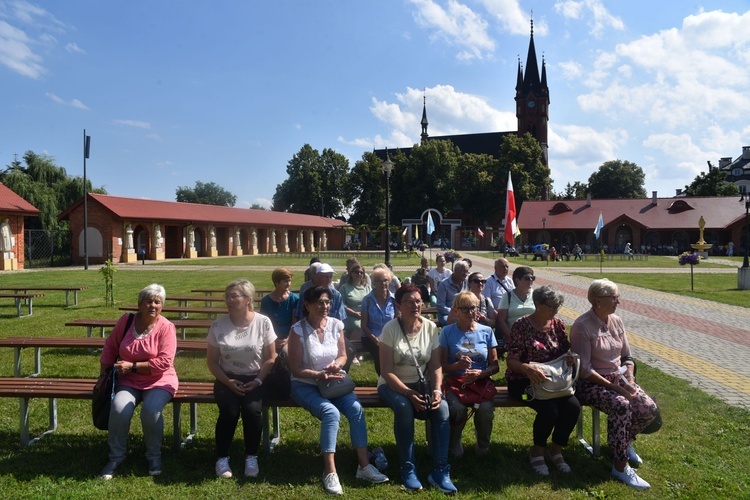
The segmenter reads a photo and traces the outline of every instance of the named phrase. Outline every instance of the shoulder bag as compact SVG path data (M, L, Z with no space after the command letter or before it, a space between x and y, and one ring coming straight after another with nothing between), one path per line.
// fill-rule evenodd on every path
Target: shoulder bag
M108 425L112 402L114 398L114 391L116 380L116 373L112 365L106 368L104 381L99 385L94 385L92 403L92 418L94 426L101 430L108 430ZM130 314L127 320L124 330L119 332L119 336L116 340L118 348L125 334L129 329L134 319L134 314Z
M337 372L345 377L336 379L320 380L316 381L321 396L329 400L337 398L348 394L354 390L355 384L349 375L343 370ZM308 322L304 319L303 326L303 332L306 345L311 334L308 331ZM313 366L309 350L309 346L306 346L306 353L310 367Z
M426 408L430 408L432 405L432 394L429 383L426 379L419 364L405 330L402 319L399 317L397 320L408 346L417 371L419 380L416 384L404 384L409 388L418 392L425 402Z
M580 359L578 355L574 353L567 353L553 360L545 363L530 362L529 364L542 369L545 374L547 379L541 382L530 384L528 391L532 399L544 400L572 396L575 391L575 386L580 370ZM567 364L567 357L572 355L575 361L573 365Z

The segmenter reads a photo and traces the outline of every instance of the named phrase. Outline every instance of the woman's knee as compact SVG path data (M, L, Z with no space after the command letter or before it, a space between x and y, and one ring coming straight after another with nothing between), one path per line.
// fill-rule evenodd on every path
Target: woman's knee
M321 421L329 423L338 423L340 420L340 412L332 403L328 402L322 404L319 409L319 412Z

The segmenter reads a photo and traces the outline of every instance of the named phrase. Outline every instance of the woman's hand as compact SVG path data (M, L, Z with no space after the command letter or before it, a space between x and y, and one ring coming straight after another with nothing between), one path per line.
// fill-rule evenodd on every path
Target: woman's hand
M242 396L246 393L245 384L239 380L233 379L228 379L227 383L225 384L231 391L240 396Z
M476 369L467 369L464 373L463 378L464 376L464 382L468 384L472 383L481 378L482 370Z
M344 372L330 372L325 370L325 367L323 371L318 372L317 380L325 380L323 381L341 379L345 378Z
M430 410L436 410L439 406L442 400L442 392L438 390L434 390L432 393L432 397Z
M572 353L568 353L565 359L567 364L572 366L573 365L575 364L575 357Z
M548 379L544 371L540 367L528 364L523 365L523 372L529 379L531 383L539 383L544 381Z
M323 367L323 371L330 374L334 374L338 373L341 369L341 367L337 362L333 362Z
M425 401L422 395L412 389L410 389L404 394L411 403L416 411L424 411L428 409Z
M286 338L278 338L275 340L276 348L277 353L287 345L288 341L288 337Z
M135 364L132 362L122 360L118 360L114 365L114 369L117 373L122 374L124 374L131 371L132 367Z
M256 378L248 382L243 384L242 387L243 388L245 393L248 393L253 391L254 390L259 388L262 384L257 377Z
M463 355L459 356L456 362L457 370L464 370L469 371L472 365L472 361L470 357L466 355Z

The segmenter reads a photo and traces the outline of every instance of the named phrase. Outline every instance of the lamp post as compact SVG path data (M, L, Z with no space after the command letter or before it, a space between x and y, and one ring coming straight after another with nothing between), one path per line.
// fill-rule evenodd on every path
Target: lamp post
M544 239L546 235L546 217L544 217L542 219L543 229L542 238L542 242L540 243L544 244ZM547 253L547 259L546 257L547 263L548 266L549 264L549 253Z
M745 231L744 252L743 264L742 267L746 268L750 267L749 256L749 251L750 243L748 223L748 216L750 213L750 194L746 193L742 193L739 202L741 203L745 203L746 216L745 219Z
M381 167L385 177L385 223L386 227L385 234L385 263L389 268L391 267L390 258L390 210L389 187L389 181L390 175L393 169L393 163L390 159L386 147L386 159L382 162Z

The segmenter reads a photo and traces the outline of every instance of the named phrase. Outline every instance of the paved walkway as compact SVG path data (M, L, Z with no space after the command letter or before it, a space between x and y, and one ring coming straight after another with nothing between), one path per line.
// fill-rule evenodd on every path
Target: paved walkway
M733 306L626 285L619 285L621 298L617 314L623 319L635 357L664 372L688 381L694 386L733 405L750 409L750 309ZM568 274L565 270L543 266L533 266L538 285L551 284L565 294L565 303L559 314L568 325L591 307L586 296L591 279ZM493 272L493 260L472 255L473 270L480 270L488 275Z

